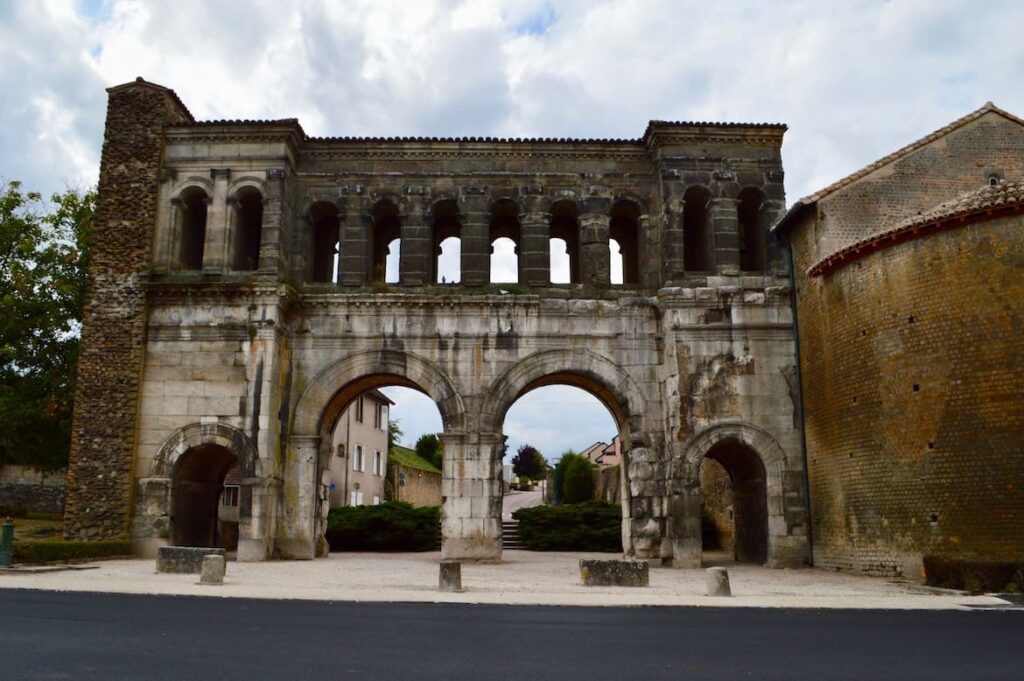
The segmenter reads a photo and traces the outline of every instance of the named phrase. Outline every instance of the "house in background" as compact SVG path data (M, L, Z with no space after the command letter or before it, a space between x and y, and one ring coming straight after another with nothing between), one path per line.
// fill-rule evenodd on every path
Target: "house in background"
M417 506L440 506L442 502L441 489L441 471L429 462L420 457L413 449L396 444L389 453L385 490L385 498L390 501L402 501Z
M362 394L352 402L340 416L334 430L332 441L332 455L329 470L329 503L331 507L354 505L379 504L384 498L384 484L387 464L389 409L394 402L376 389Z
M611 444L600 442L595 443L581 452L580 455L597 465L602 469L619 465L622 459L621 450L621 442L620 438L617 434L613 439Z

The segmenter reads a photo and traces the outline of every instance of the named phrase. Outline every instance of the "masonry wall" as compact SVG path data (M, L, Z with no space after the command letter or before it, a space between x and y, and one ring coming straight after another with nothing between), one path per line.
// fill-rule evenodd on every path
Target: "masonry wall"
M406 502L416 506L440 506L442 502L441 487L441 474L429 471L404 466L389 462L388 467L388 477L393 489L397 491L393 500ZM404 476L404 485L399 485L400 476Z
M798 312L816 565L919 578L922 556L929 554L987 560L1021 560L1024 554L1024 323L1024 219L1013 217L955 228L879 251L818 279L805 276L815 224L803 223L794 229L798 279Z
M192 118L171 91L144 83L134 83L110 89L93 236L82 323L82 335L68 471L68 494L65 513L65 536L70 539L95 539L126 536L132 514L134 443L146 332L146 301L144 282L150 266L157 207L156 199L164 145L163 131L169 123L186 123Z

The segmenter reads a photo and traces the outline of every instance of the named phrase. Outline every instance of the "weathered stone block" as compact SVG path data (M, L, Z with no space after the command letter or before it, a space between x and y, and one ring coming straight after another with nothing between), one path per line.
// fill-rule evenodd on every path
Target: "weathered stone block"
M713 567L706 570L706 587L708 596L717 597L727 597L732 595L728 575L726 568L720 567Z
M158 549L156 566L158 572L184 574L198 574L202 572L204 557L211 555L224 556L224 549L197 547L163 546Z
M649 563L645 560L599 560L579 559L581 583L586 586L609 586L642 587L649 586Z
M222 585L224 580L226 565L224 555L204 555L201 565L201 575L199 584L206 585Z
M461 573L461 563L457 561L442 561L439 566L439 581L438 590L442 592L451 592L455 593L462 592Z

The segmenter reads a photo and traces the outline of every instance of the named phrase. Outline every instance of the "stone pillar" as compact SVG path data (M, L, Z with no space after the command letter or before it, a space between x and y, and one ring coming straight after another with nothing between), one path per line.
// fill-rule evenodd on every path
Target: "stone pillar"
M666 541L668 545L664 555L670 557L672 568L699 568L702 564L702 545L701 522L702 497L699 486L684 489L670 495L668 499L668 517L666 525Z
M779 239L771 230L771 226L775 224L785 212L785 201L768 199L765 204L766 242L767 255L766 272L770 274L785 276L789 274L788 262L785 253L785 248Z
M193 119L170 90L141 80L110 88L87 285L82 320L82 339L78 367L69 461L64 532L67 539L103 539L128 536L133 512L133 465L138 416L139 382L143 372L147 310L144 279L151 265L166 125L188 123Z
M527 212L521 218L521 242L519 259L522 275L521 282L532 287L544 287L550 284L550 230L551 214L544 212Z
M242 479L240 492L239 525L237 560L241 562L266 560L271 556L275 527L275 510L277 506L280 483L277 479L260 477Z
M316 556L317 532L317 500L319 492L319 482L317 474L320 440L318 436L293 436L289 438L283 473L282 506L283 516L277 528L276 548L283 558L312 559Z
M583 285L606 290L610 285L610 267L609 234L610 217L609 212L611 205L610 199L603 197L589 197L584 200L584 211L580 218L580 252L581 263L580 271Z
M666 285L671 285L684 280L685 273L684 221L683 223L685 203L684 199L673 199L666 203L664 213L665 228L664 233L664 279Z
M655 449L647 446L634 446L625 452L623 465L625 470L628 497L624 513L628 514L624 519L624 545L627 556L648 559L662 559L666 521L666 476L665 465Z
M466 189L464 220L462 226L461 249L461 281L464 286L482 286L489 283L491 246L489 236L490 216L487 210L487 198L479 188L470 187Z
M131 533L132 550L135 555L147 558L156 558L159 547L168 545L170 528L171 488L171 479L162 477L158 478L142 478L137 481L136 504Z
M357 197L347 197L344 204L344 212L342 216L340 266L340 283L347 287L360 287L367 283L370 242L369 238L372 227L372 219L368 212L363 211L362 201ZM405 250L403 239L403 255Z
M442 488L442 560L500 561L502 553L501 537L502 471L501 453L505 438L501 433L475 433L445 432L440 436L444 449Z
M410 200L401 220L400 285L405 286L423 286L429 283L430 271L430 258L433 250L430 235L431 229L430 225L431 215L426 210L425 202L418 197Z
M285 264L281 248L283 232L283 199L285 170L280 168L266 170L263 216L258 267L258 274L269 277L283 274L285 270Z
M738 199L723 197L713 198L710 214L714 248L714 257L718 273L723 274L738 274L740 270L739 245Z
M223 273L230 265L229 217L227 199L228 182L230 177L230 170L226 168L214 168L210 172L214 184L213 193L208 204L203 257L203 272L207 274L216 274Z

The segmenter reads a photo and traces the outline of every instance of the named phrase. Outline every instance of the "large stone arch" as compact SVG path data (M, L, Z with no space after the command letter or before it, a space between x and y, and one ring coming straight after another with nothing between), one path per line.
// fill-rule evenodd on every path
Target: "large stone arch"
M320 371L300 395L295 407L291 430L292 437L320 437L325 422L330 421L332 411L340 411L343 404L331 405L342 390L351 389L354 395L380 384L379 377L388 377L394 384L421 390L437 404L445 430L458 430L464 428L465 412L462 399L453 382L444 371L433 363L415 354L400 350L383 349L378 351L366 351L352 354Z
M683 484L699 499L701 493L699 478L700 465L704 458L719 445L731 443L741 445L758 457L765 471L765 513L767 517L767 550L766 563L770 566L800 566L800 560L793 561L793 543L785 513L787 486L788 463L785 451L773 436L763 429L748 423L731 421L713 425L697 434L688 442L683 456L672 476L682 479ZM802 536L796 543L803 542ZM695 548L699 549L699 539Z
M502 374L487 390L481 411L484 430L500 432L506 412L519 397L532 389L546 385L567 384L586 390L602 401L612 414L623 433L635 435L646 429L644 421L647 414L646 400L638 382L625 370L607 358L587 349L574 348L546 350L527 356Z

